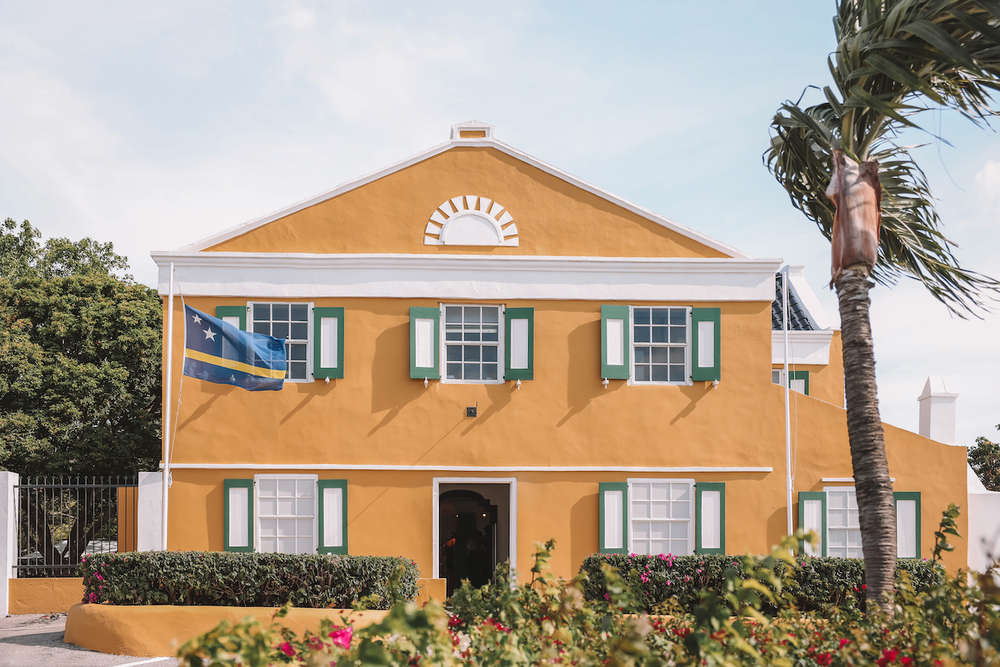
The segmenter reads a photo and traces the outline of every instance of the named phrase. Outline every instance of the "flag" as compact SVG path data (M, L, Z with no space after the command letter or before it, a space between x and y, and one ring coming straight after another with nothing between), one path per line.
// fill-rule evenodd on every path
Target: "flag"
M185 305L185 350L183 370L184 375L216 383L233 385L251 391L281 390L286 372L286 353L284 341L267 335L242 331L230 324Z

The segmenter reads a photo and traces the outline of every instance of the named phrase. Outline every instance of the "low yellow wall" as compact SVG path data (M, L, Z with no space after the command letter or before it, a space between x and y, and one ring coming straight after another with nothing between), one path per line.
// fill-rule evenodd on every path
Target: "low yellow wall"
M120 606L97 604L78 604L69 609L63 641L85 648L105 653L143 657L172 656L184 642L213 629L223 620L235 624L249 617L255 618L266 628L271 622L276 608L245 607L175 606L161 605L139 606ZM306 630L317 631L322 619L329 618L337 625L346 623L358 628L382 621L389 612L294 608L280 623L301 636Z
M74 605L81 602L83 595L83 578L17 578L9 580L9 614L33 614L66 612Z
M447 598L447 579L418 578L417 582L419 590L415 601L418 606L422 606L432 599L443 605Z

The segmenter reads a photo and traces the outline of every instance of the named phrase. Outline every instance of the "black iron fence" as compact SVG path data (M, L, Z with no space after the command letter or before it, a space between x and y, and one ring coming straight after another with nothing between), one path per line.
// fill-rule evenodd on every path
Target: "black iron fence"
M15 489L17 503L18 557L16 567L16 577L77 577L76 569L85 554L132 551L136 550L138 489L136 478L59 477L55 478L21 478Z

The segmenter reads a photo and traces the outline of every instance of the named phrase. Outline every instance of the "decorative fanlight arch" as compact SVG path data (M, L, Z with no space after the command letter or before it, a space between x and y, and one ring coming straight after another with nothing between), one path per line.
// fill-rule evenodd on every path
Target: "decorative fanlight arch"
M432 213L425 229L424 245L489 246L504 246L515 247L519 245L518 232L513 218L505 207L487 198L473 195L465 195L446 200Z

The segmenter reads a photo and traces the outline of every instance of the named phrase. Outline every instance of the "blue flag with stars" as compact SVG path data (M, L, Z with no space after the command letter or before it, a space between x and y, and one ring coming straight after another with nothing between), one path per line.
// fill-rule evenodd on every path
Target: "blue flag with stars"
M229 384L251 391L281 390L286 372L286 351L284 341L271 336L243 331L228 323L185 305L185 352L183 370L184 375L220 384Z

